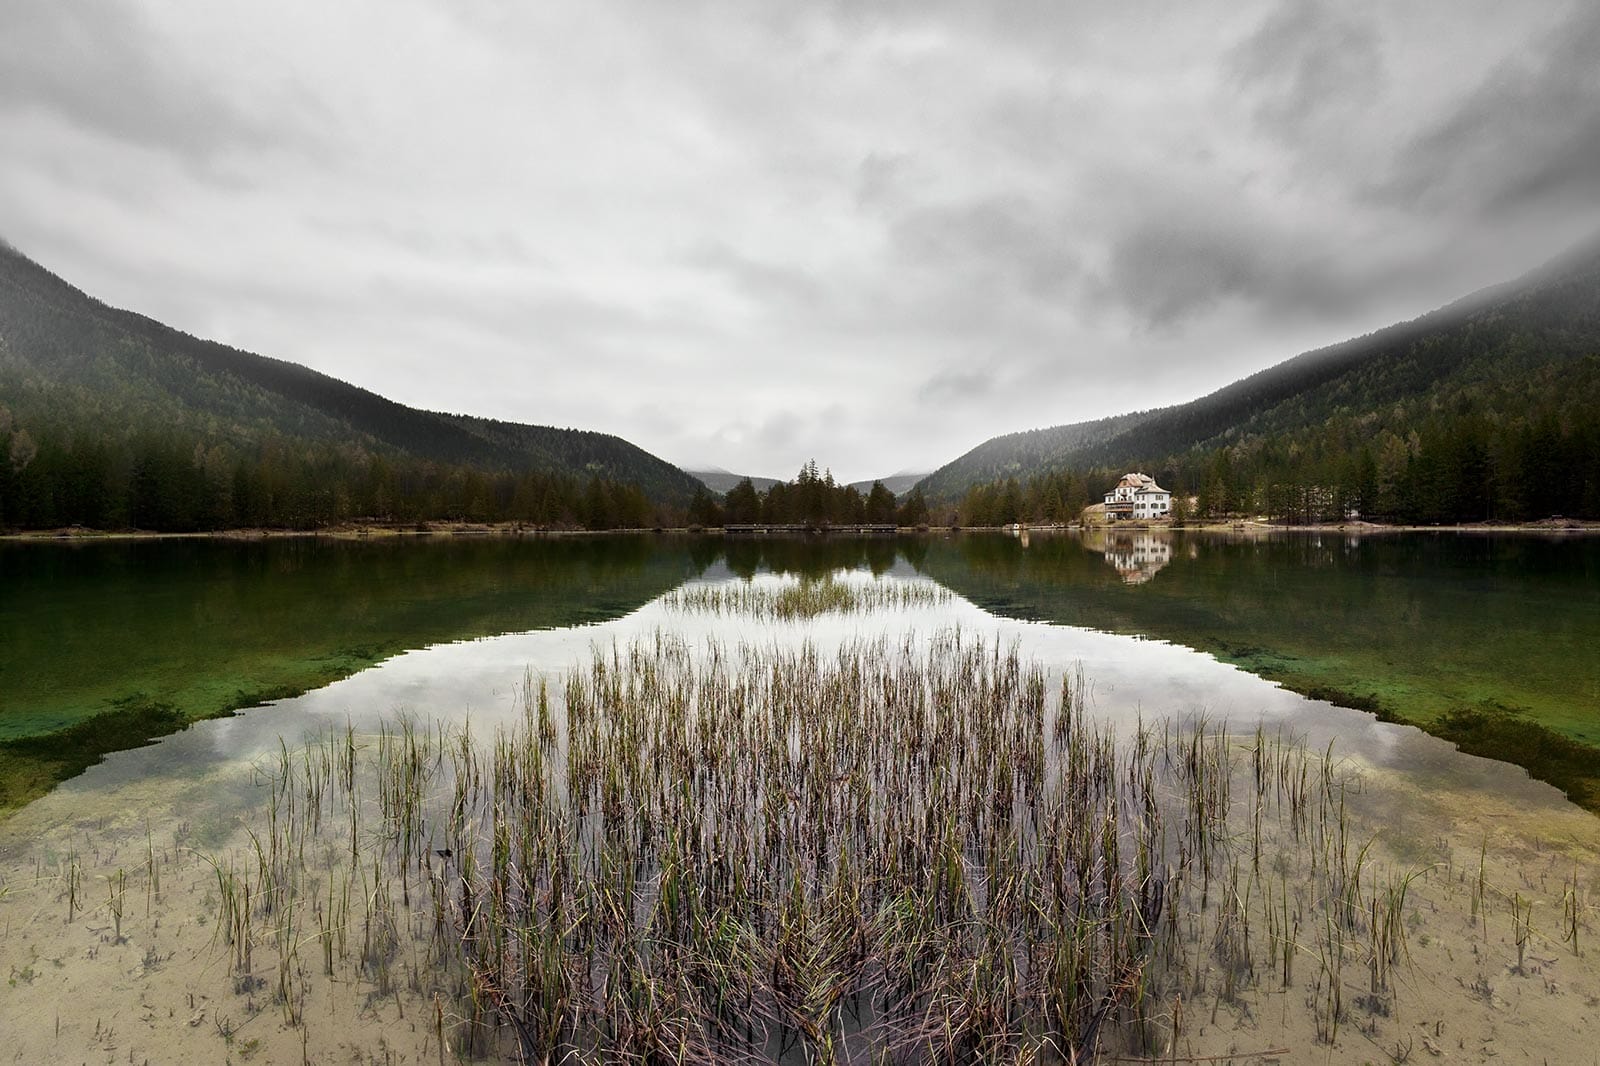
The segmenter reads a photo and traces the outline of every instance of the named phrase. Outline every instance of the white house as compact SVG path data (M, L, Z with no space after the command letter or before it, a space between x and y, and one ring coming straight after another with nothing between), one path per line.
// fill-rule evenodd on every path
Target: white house
M1108 520L1127 519L1148 519L1170 514L1172 497L1170 492L1160 487L1153 478L1141 473L1130 473L1123 476L1115 488L1105 496L1105 509Z

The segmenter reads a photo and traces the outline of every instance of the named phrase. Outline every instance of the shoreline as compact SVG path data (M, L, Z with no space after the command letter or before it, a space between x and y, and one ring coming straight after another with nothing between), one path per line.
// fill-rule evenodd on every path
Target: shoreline
M560 538L629 535L763 536L893 536L976 532L1029 533L1135 531L1197 532L1248 535L1263 533L1339 533L1349 535L1409 533L1460 533L1581 535L1600 533L1600 521L1544 519L1525 523L1477 523L1442 525L1409 525L1355 521L1336 523L1286 524L1247 519L1239 520L1174 523L1159 521L1132 521L1113 523L1022 523L1000 526L929 525L896 527L895 531L862 531L853 527L822 527L805 530L778 529L732 532L722 527L624 527L599 530L535 527L512 523L429 522L424 529L414 524L350 523L306 529L240 528L201 531L103 530L78 527L0 532L0 542L57 542L78 543L110 541L197 540L253 541L307 538L326 538L351 540L477 536L494 537Z

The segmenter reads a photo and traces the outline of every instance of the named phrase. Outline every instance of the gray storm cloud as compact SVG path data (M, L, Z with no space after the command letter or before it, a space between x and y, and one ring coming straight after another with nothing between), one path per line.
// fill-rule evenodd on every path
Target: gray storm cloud
M1600 228L1600 14L1588 3L1468 0L1077 5L919 3L467 5L421 0L312 5L62 3L21 0L0 8L0 236L95 295L222 341L303 363L416 405L617 432L674 461L787 477L811 456L847 480L937 465L990 435L1185 400L1302 350L1374 329L1520 272Z
M1505 57L1484 73L1481 82L1420 133L1399 156L1384 190L1408 208L1446 213L1455 210L1500 217L1527 210L1539 213L1592 210L1600 174L1600 8L1582 4L1552 32L1527 51Z

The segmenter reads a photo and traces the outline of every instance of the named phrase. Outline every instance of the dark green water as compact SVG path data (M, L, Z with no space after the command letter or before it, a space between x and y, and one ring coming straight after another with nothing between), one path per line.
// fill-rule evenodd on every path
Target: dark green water
M1150 637L1206 651L1298 691L1426 726L1474 751L1521 763L1595 808L1600 778L1600 538L1396 534L1359 538L1304 534L1249 540L1212 535L1128 536L1110 541L1034 534L858 540L729 540L651 536L569 539L290 540L0 544L0 803L14 806L109 751L134 745L198 719L319 687L408 649L511 632L567 627L619 618L694 577L734 579L768 569L819 577L841 567L926 574L994 615Z
M1119 574L1106 560L1138 550L1126 536L1122 547L1073 537L1032 535L1027 548L1015 537L967 537L934 541L922 566L935 579L996 614L1157 637L1203 650L1304 691L1319 686L1379 702L1390 714L1416 720L1467 705L1525 713L1571 736L1600 742L1600 539L1451 535L1388 535L1351 538L1296 534L1247 541L1193 533L1163 538L1146 534L1146 554L1164 555L1142 573Z
M193 721L317 688L408 649L508 632L579 625L619 617L701 571L716 553L708 541L666 537L601 537L582 540L440 539L362 541L304 538L265 541L169 540L65 544L24 542L0 543L0 807L15 806L85 767L107 751L134 746Z

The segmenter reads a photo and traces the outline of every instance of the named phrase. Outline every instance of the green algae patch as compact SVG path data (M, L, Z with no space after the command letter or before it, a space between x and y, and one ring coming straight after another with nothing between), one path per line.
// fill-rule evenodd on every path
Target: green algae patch
M1559 788L1572 802L1600 815L1600 745L1567 735L1533 717L1528 710L1489 699L1475 705L1457 705L1438 713L1407 713L1411 709L1437 701L1438 693L1419 690L1418 686L1392 683L1382 692L1375 687L1362 691L1344 688L1286 664L1299 662L1282 656L1263 655L1252 649L1241 655L1235 650L1214 652L1218 658L1276 682L1309 698L1370 713L1383 722L1415 726L1455 744L1464 753L1517 764L1536 778Z
M1600 749L1565 736L1521 714L1504 709L1464 707L1445 713L1426 725L1429 731L1456 744L1459 749L1467 753L1514 763L1525 768L1534 776L1559 788L1575 803L1595 813L1600 813Z
M1374 692L1358 693L1323 684L1303 686L1290 679L1274 679L1307 697L1374 714L1380 721L1412 725L1451 742L1464 753L1516 764L1533 776L1560 789L1572 802L1600 815L1600 748L1562 733L1530 717L1526 710L1492 703L1476 706L1459 706L1430 717L1407 717L1401 710L1406 704L1390 702Z
M62 781L83 772L112 752L138 747L184 728L190 720L169 704L129 696L118 708L98 713L71 726L46 734L0 741L0 811L12 811L41 796Z

